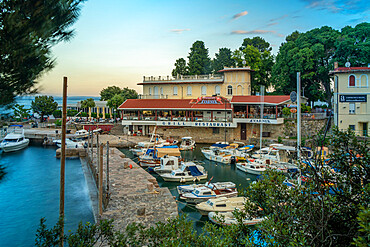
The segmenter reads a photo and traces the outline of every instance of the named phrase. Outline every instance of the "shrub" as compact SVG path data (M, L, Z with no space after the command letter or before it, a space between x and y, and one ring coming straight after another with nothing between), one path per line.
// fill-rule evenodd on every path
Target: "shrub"
M283 115L288 116L291 114L290 109L291 108L286 107L282 109L282 111Z
M54 118L61 118L62 116L62 111L60 110L55 110L53 113Z

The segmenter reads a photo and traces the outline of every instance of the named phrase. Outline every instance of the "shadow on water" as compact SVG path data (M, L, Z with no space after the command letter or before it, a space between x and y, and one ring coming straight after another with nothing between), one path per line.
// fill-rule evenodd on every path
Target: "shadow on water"
M55 158L55 147L30 146L27 148L18 152L8 153L4 153L0 155L0 165L4 166L7 173L4 178L0 183L0 246L34 246L35 234L42 217L46 218L48 227L54 226L59 216L60 166L60 159ZM84 222L94 222L90 199L80 160L78 159L66 159L66 166L65 209L65 224L66 232L76 229L80 221Z
M208 173L208 180L211 179L212 177L212 182L225 182L230 181L235 183L238 189L245 188L253 181L256 179L256 175L246 174L245 172L238 170L234 164L230 165L227 165L207 160L200 151L202 147L209 146L207 145L197 144L195 151L181 151L183 158L187 161L193 161L203 166ZM179 214L186 213L188 218L194 222L194 228L198 231L196 232L201 232L201 228L204 226L205 222L208 222L208 217L200 215L194 205L187 205L185 201L179 199L179 197L176 187L182 183L170 182L166 182L158 175L154 173L151 173L158 181L159 186L168 188L173 196L175 196L177 201ZM130 158L135 158L134 162L138 160L136 159L128 149L121 149L122 152L126 154ZM200 182L202 183L206 182L207 180L205 180Z

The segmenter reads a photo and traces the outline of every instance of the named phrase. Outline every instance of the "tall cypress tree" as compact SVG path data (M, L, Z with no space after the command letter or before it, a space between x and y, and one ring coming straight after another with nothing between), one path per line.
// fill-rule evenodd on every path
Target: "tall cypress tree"
M203 41L195 41L190 49L190 52L188 57L189 61L188 66L188 71L190 75L198 75L207 74L211 73L211 61L208 54L208 50L209 49L205 48L205 45Z

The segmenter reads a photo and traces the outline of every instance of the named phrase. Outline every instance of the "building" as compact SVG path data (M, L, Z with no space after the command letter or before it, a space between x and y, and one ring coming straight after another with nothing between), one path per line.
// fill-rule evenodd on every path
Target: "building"
M184 76L180 75L176 77L172 77L168 76L164 77L144 77L143 82L137 84L143 86L143 95L139 95L141 99L193 99L198 97L214 95L221 96L230 100L235 95L245 96L247 95L251 95L251 72L254 72L248 67L244 67L242 68L225 68L219 71L223 73L223 75L198 75Z
M349 128L355 131L356 134L362 136L368 136L370 128L369 124L370 120L370 105L368 98L370 93L369 86L369 81L370 67L337 67L329 73L334 76L334 93L333 97L334 117L334 124L341 130L345 130Z

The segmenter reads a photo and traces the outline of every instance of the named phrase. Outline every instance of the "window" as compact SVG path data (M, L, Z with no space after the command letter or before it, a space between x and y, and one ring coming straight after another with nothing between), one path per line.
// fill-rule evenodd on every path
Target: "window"
M160 90L160 94L163 95L163 88L161 86Z
M187 95L192 95L192 88L193 87L189 86L187 88Z
M349 114L355 114L355 103L349 103Z
M349 129L353 130L354 132L355 130L355 125L349 125Z
M354 75L350 75L349 78L349 87L355 87L355 81L356 79Z
M217 128L213 127L212 130L213 130L213 134L219 134L220 132L219 128Z
M179 87L175 86L173 88L173 95L178 95L178 88Z
M227 88L227 93L228 95L232 95L233 93L233 89L231 85L230 84Z
M154 95L158 95L158 87L156 85L154 88Z
M149 88L149 95L152 95L152 88Z
M360 80L360 84L361 82L360 87L368 87L368 79L367 75L361 75Z
M203 95L207 95L207 87L206 86L202 86L201 89L201 94Z
M216 95L220 95L220 92L221 88L218 84L216 87L215 85L215 93Z

